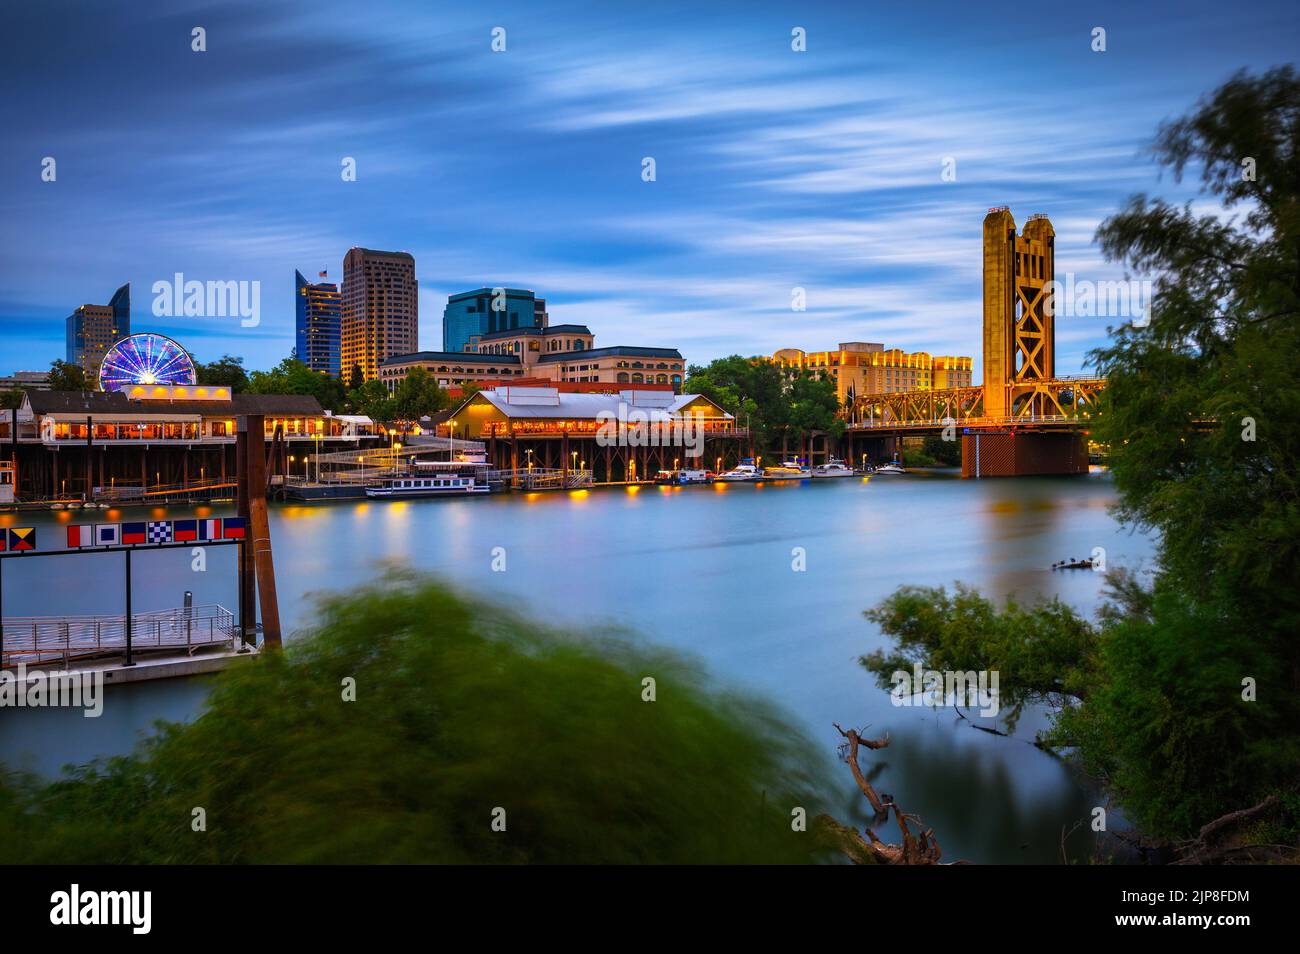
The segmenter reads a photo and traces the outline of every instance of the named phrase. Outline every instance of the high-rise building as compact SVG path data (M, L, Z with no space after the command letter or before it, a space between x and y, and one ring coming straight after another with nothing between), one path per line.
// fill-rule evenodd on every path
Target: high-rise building
M389 356L415 352L418 348L418 284L415 277L414 258L409 253L353 248L345 256L342 289L342 306L340 368L345 379L349 378L354 367L359 367L365 380L377 378L379 365Z
M473 337L526 328L545 328L549 320L544 299L537 298L531 290L499 287L494 289L485 287L450 296L443 315L443 350L447 352L465 352Z
M108 305L86 304L78 307L66 320L66 362L82 366L89 382L94 382L98 376L100 365L109 348L119 340L130 335L130 286L128 282L116 291Z
M328 282L309 283L300 272L295 271L296 329L296 356L312 370L338 376L341 369L341 298L336 284Z

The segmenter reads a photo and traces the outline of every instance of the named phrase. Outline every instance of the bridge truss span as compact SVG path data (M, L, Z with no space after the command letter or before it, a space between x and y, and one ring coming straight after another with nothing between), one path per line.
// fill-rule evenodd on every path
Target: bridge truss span
M1011 382L1001 386L1006 396L996 404L1009 410L1008 414L993 417L986 413L985 386L859 395L850 410L847 426L853 430L890 431L934 430L951 425L963 428L1004 427L1017 424L1032 425L1076 426L1096 414L1098 400L1105 385L1104 377L1073 376L1053 379Z

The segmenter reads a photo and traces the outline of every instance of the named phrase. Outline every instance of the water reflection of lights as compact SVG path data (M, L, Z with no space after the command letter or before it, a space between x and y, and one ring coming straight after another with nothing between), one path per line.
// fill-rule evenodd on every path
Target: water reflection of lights
M576 500L585 500L589 495L591 491L584 489L577 489L569 492L570 498Z

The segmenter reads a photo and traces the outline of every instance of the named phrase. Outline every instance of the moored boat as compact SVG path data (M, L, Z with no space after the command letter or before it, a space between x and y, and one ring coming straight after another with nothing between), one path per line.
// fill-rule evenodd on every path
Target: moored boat
M873 475L880 475L884 476L893 475L905 475L908 473L897 461L890 461L878 467L873 471Z
M787 460L778 465L764 468L763 475L770 478L785 479L798 479L809 476L809 471L797 460Z
M676 482L680 484L691 484L708 482L713 476L708 471L699 469L684 469L677 472L676 477Z
M377 498L396 498L446 496L461 496L490 493L490 488L485 484L478 484L472 476L448 475L435 477L410 476L389 478L385 479L377 486L366 487L365 492L368 497Z
M832 458L826 463L813 467L810 476L814 478L826 478L849 477L854 476L854 470L838 458Z
M742 463L732 470L719 475L716 480L728 482L734 482L760 480L764 476L762 471L752 464L746 464Z

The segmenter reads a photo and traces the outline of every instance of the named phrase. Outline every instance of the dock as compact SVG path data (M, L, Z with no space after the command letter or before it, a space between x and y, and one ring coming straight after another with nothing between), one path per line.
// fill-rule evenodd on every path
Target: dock
M217 672L258 655L257 648L240 644L236 614L217 603L132 614L130 630L130 661L128 665L128 634L125 615L85 616L9 617L3 619L3 647L0 651L0 670L18 670L29 686L41 681L70 674L102 678L105 685L132 683Z

